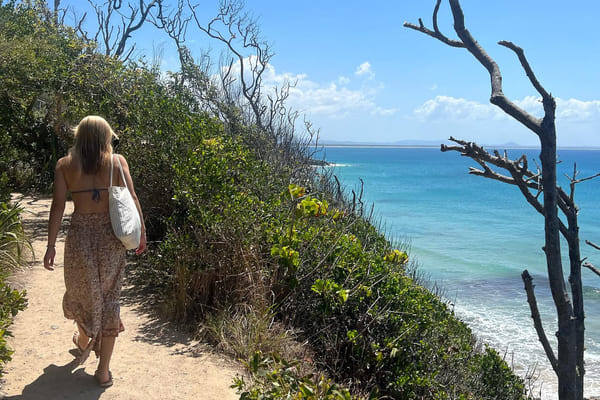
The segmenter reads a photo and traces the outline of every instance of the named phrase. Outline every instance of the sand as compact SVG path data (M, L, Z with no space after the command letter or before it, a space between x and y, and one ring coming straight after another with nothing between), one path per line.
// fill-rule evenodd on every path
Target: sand
M35 259L30 266L12 276L13 287L27 290L28 308L16 316L12 330L14 337L9 339L9 346L14 350L13 359L6 365L4 378L0 385L0 399L46 400L61 399L95 400L178 399L226 400L239 398L231 387L234 375L243 373L241 366L223 356L199 349L204 348L190 336L157 317L140 300L134 289L125 282L122 299L121 317L127 329L118 337L111 364L115 385L106 389L98 387L93 376L98 361L93 353L83 365L74 367L75 347L71 340L76 327L73 322L64 318L61 305L64 289L62 256L64 243L64 230L59 234L54 272L43 269L42 259L45 251L50 198L19 197L21 206L27 211L22 215L25 228L34 242ZM68 203L66 214L72 213L72 204Z

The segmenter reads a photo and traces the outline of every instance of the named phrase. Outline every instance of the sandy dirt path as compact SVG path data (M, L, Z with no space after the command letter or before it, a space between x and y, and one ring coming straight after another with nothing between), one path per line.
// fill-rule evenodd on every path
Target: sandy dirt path
M89 400L186 399L220 400L237 399L234 389L230 388L233 377L241 371L240 366L222 356L195 350L198 343L185 333L177 330L145 309L131 287L125 282L122 299L121 316L126 328L117 341L111 364L114 381L113 387L103 389L96 384L93 377L97 362L93 352L83 366L73 367L75 348L71 340L75 327L72 321L65 319L62 312L62 297L64 292L63 265L64 228L59 235L54 272L44 270L42 263L46 242L48 214L51 200L47 198L24 198L20 199L21 206L27 211L22 215L25 228L32 239L36 258L29 268L13 277L15 288L26 289L29 304L26 310L18 314L12 327L14 338L9 340L9 346L14 350L13 359L6 367L4 379L0 384L0 399L10 400L67 399ZM68 203L67 216L72 212L72 204Z

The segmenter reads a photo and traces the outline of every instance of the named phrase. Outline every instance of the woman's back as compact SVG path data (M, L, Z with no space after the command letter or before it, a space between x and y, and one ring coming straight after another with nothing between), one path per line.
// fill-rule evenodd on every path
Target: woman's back
M110 160L105 160L100 167L97 173L93 174L85 174L76 155L71 154L59 160L58 166L62 173L66 182L67 188L71 193L74 204L74 211L83 214L108 212L109 208L108 203L108 189L110 185ZM118 156L113 156L114 160L113 164L113 186L122 186L123 185L116 158Z

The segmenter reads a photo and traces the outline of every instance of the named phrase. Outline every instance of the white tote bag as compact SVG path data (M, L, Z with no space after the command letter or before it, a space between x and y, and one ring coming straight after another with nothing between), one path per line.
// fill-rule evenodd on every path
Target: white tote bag
M117 186L113 186L113 155L111 155L111 161L109 195L109 209L111 222L113 230L117 238L121 240L125 248L129 250L136 249L139 245L141 234L141 223L139 213L127 185L119 157L117 156L117 160L122 179L125 185L124 187Z

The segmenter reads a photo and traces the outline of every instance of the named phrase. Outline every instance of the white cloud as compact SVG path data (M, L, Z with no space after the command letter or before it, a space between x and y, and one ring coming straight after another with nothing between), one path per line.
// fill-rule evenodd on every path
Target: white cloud
M349 87L352 82L348 77L342 75L334 82L321 83L310 80L306 74L293 74L287 73L279 74L272 65L268 65L263 76L263 83L265 87L282 86L286 81L296 85L290 89L290 95L287 103L299 111L305 113L309 116L317 114L336 119L345 118L351 115L370 115L389 116L395 114L398 110L379 106L376 101L377 95L383 87L382 84L373 80L374 75L370 63L366 62L357 67L355 75L368 78L359 83L360 87L356 89Z
M484 104L460 98L456 98L447 96L436 96L434 99L428 100L415 110L414 113L418 119L430 121L437 120L463 120L468 119L473 120L496 119L501 118L502 112L492 105Z
M557 98L557 120L568 122L576 122L576 123L592 121L596 122L600 122L600 100L584 101L573 99L564 100Z
M445 96L436 96L435 98L427 101L413 111L420 120L432 121L451 120L495 120L509 118L503 111L494 105L481 103L464 99ZM557 123L565 122L574 123L589 123L600 122L600 100L584 101L574 99L564 100L556 97L556 117ZM514 101L514 103L528 112L539 118L543 117L543 106L540 98L533 96L528 96L521 100Z
M371 64L368 62L363 62L363 63L359 65L355 71L355 75L360 76L365 76L369 78L369 79L373 79L375 75L373 71L372 72Z

